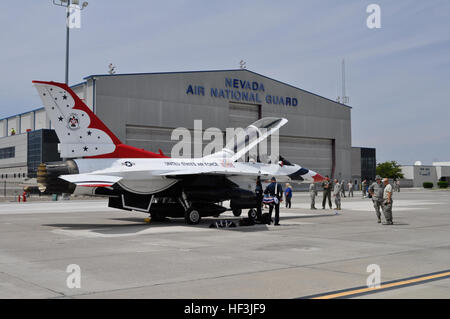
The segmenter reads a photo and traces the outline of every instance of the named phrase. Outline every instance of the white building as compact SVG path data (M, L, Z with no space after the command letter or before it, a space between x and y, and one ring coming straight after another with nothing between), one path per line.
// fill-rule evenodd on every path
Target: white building
M434 162L433 165L407 165L401 166L402 172L404 176L403 180L401 181L403 186L418 187L422 187L424 182L432 182L436 187L438 181L442 180L446 181L450 181L450 162Z

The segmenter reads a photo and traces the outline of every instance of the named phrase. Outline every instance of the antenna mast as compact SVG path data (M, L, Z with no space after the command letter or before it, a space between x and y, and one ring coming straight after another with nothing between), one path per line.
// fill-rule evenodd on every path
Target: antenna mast
M338 103L347 104L349 103L349 98L346 94L345 71L345 61L343 58L342 63L342 84L342 95L340 98L338 95L337 100Z

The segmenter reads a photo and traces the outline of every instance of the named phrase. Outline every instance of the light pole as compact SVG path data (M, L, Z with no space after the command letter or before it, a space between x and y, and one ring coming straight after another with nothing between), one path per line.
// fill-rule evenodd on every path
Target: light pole
M66 7L66 50L65 71L65 83L68 85L69 60L69 38L70 32L69 32L71 23L70 25L69 21L70 13L70 9L71 5L76 6L78 10L83 10L89 4L86 1L82 3L81 8L79 5L79 0L53 0L53 4L59 6Z

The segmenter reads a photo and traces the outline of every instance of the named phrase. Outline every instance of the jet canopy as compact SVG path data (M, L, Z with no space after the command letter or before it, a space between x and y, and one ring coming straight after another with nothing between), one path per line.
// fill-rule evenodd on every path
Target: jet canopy
M267 117L255 122L244 129L235 127L233 137L229 139L223 150L211 156L217 157L219 156L228 158L232 160L236 160L243 156L247 152L269 136L280 129L284 125L289 121L285 118Z

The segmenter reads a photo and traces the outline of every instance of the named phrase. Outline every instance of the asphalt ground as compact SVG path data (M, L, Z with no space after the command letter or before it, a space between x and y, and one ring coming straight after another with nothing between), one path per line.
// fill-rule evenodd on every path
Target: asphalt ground
M294 193L292 209L281 208L281 226L257 225L218 229L208 227L216 218L204 218L199 226L186 226L181 218L163 222L145 223L146 214L109 209L104 200L82 201L78 200L17 203L13 202L0 203L0 298L440 298L450 298L450 191L406 190L394 194L394 226L377 224L371 199L362 199L360 193L355 193L355 197L342 199L342 211L309 209L309 195L305 193ZM368 278L379 273L379 288L367 288ZM73 288L75 275L69 265L79 266L80 288ZM232 214L226 213L220 218L238 221ZM321 208L321 193L316 200L316 207Z

